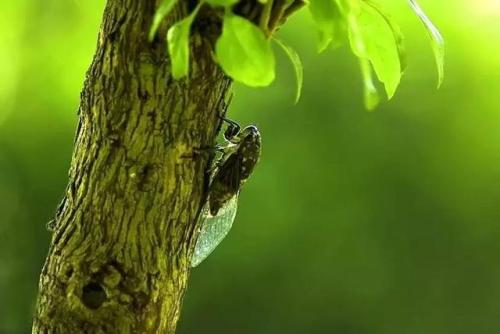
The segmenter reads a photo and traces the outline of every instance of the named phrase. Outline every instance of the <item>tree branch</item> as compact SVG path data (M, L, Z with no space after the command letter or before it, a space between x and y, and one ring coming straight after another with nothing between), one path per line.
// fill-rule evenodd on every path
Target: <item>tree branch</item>
M210 156L193 155L197 148L213 145L220 125L219 114L231 84L211 58L211 42L196 32L192 39L193 59L190 80L172 81L164 42L147 43L147 34L156 7L154 2L146 0L108 0L94 60L88 72L81 98L78 129L69 176L69 186L57 217L50 250L40 278L40 293L32 333L174 333L188 277L190 260L195 239L196 219L205 196ZM182 3L170 19L178 19L187 12Z

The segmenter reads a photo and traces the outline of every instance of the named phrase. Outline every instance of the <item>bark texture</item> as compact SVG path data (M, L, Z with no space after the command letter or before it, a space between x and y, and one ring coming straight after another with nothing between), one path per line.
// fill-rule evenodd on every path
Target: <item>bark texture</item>
M149 0L108 0L105 11L96 53L82 92L78 126L67 191L56 216L56 224L49 253L40 278L40 292L32 333L174 333L188 276L190 259L196 232L196 219L205 197L210 156L196 153L196 149L213 146L220 123L219 117L231 84L212 59L212 42L207 34L195 29L193 38L190 80L172 81L164 38L148 44L147 36L157 3ZM187 12L187 3L179 5L171 19L176 20ZM164 36L166 27L161 27L160 36ZM211 24L204 21L208 32Z

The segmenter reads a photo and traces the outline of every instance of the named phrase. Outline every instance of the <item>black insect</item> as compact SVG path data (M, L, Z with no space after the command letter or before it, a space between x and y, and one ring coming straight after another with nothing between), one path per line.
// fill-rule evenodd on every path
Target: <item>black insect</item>
M252 173L259 159L261 151L261 138L258 129L252 125L248 126L241 130L239 125L231 120L224 119L230 124L224 133L226 144L217 148L224 154L217 160L215 170L211 179L207 203L201 215L201 231L197 241L191 265L196 266L200 263L214 250L227 234L231 228L236 214L239 191Z
M226 146L222 148L223 154L217 163L217 167L209 189L209 206L211 215L215 216L221 207L230 199L237 194L240 189L252 173L259 159L261 150L261 138L258 129L253 125L245 127L242 131L239 131L239 125L230 124L224 134L227 141Z

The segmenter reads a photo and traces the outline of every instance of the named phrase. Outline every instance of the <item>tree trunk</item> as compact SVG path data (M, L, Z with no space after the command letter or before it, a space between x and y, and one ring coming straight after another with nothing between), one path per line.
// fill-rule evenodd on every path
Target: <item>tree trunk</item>
M197 149L214 145L221 114L231 83L212 60L212 41L198 30L193 31L190 80L172 81L164 40L165 28L161 28L159 40L148 44L147 37L156 5L154 0L108 0L99 37L97 51L87 75L81 98L78 127L66 194L56 216L56 224L48 256L40 278L38 303L32 333L174 333L187 281L191 254L194 247L197 216L205 198L210 155L197 153ZM172 16L172 21L185 15L187 4L180 4Z

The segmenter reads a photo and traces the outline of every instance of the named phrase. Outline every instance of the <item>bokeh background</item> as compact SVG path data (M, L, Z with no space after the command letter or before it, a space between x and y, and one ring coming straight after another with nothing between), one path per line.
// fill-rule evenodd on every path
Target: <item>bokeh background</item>
M257 90L238 86L230 116L244 124L257 123L263 135L263 158L240 198L240 210L231 234L207 261L192 272L178 333L403 334L499 334L500 328L500 0L463 0L419 1L442 31L447 44L445 84L436 92L436 76L432 55L424 29L403 0L380 1L400 24L406 37L410 64L395 99L370 113L363 110L361 81L356 60L345 47L318 55L315 51L316 34L306 12L293 18L280 35L300 52L305 66L305 83L302 101L293 107L294 81L292 67L281 53L277 80L271 88ZM0 2L0 243L0 334L29 334L39 272L48 249L49 233L45 230L66 185L76 119L76 112L84 76L94 51L104 0L20 0Z

